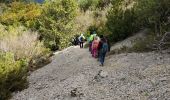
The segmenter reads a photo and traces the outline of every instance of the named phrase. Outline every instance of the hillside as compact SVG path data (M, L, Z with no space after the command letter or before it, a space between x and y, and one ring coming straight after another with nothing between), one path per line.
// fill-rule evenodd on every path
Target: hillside
M170 97L170 54L163 54L161 55L155 52L143 53L131 53L125 54L111 55L106 58L106 63L104 67L99 66L97 60L92 58L87 49L79 49L79 47L70 47L58 53L53 57L52 63L32 73L29 77L29 88L17 93L13 93L13 96L11 100L168 100ZM74 89L76 95L72 94L71 97L71 91L73 92Z
M0 0L0 100L73 100L124 100L142 100L156 100L166 100L170 98L169 93L170 89L169 70L170 56L167 50L170 49L170 0ZM112 47L108 49L112 51L107 54L106 62L104 67L99 66L99 62L91 56L87 49L79 49L76 45L83 34L83 41L87 41L87 44L92 42L98 35L102 43L106 40ZM107 45L92 45L95 47L107 47ZM105 54L103 53L100 58L104 58ZM164 54L161 54L155 51L159 51ZM101 66L103 64L101 59Z

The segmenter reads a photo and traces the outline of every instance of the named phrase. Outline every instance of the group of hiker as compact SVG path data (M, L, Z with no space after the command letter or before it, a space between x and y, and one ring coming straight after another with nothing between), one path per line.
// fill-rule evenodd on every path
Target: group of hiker
M90 35L87 39L89 46L89 50L92 55L92 57L98 59L99 63L100 61L100 66L103 66L104 64L106 53L110 51L110 47L109 42L103 35L98 36L95 31L94 32L90 32ZM85 40L85 38L84 34L82 34L78 37L80 48L83 48L83 44Z

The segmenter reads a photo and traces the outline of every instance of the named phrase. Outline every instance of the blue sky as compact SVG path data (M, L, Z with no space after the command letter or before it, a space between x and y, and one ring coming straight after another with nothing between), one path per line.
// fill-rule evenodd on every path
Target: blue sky
M45 0L35 0L36 2L41 3Z

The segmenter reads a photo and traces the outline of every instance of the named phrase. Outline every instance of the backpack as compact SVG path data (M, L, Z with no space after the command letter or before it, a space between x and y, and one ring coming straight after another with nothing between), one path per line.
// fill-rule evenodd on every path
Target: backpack
M79 38L80 43L81 42L83 42L83 37L81 35Z
M83 41L83 37L81 37L80 40Z
M108 50L108 44L107 43L103 43L102 48L102 53L106 53Z
M93 42L93 48L97 49L99 44L99 42L95 40Z

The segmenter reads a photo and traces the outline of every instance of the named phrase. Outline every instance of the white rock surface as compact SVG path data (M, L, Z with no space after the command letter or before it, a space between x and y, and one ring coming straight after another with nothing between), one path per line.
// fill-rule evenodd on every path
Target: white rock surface
M104 78L108 77L108 73L105 71L101 70L99 73L100 77L103 78Z

